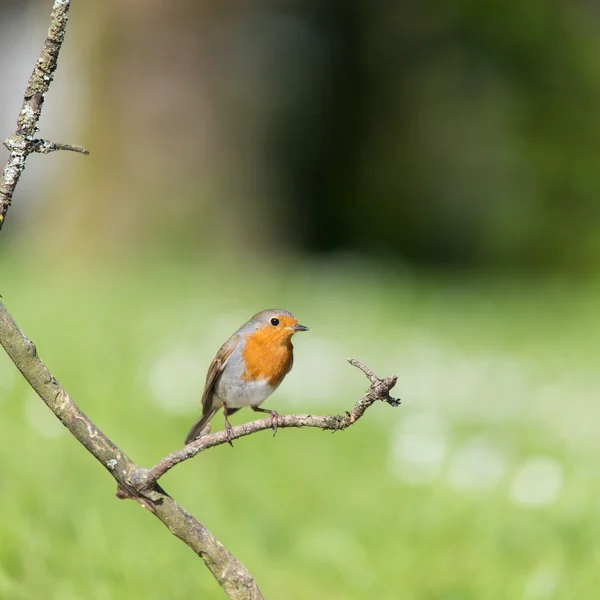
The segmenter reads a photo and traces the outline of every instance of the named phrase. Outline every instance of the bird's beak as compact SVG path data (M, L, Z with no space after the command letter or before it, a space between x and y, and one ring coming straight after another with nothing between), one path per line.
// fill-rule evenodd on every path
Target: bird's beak
M303 325L297 324L293 327L294 332L307 331L309 331L309 328Z

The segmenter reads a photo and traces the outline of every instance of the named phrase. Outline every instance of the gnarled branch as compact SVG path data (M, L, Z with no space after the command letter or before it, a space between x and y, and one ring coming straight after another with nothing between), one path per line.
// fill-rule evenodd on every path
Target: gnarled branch
M71 433L110 473L118 483L118 497L134 499L147 508L168 527L171 533L183 541L200 556L230 598L245 600L257 600L262 598L259 588L249 572L203 525L187 512L157 484L157 480L173 467L207 449L227 442L228 438L224 430L206 436L167 456L149 470L139 466L123 453L81 410L51 373L38 355L36 347L21 331L3 303L0 300L0 343L26 380L50 409ZM296 427L316 427L326 430L336 431L345 429L360 419L368 408L380 400L396 407L400 402L388 394L396 382L396 376L380 379L359 361L348 359L350 363L361 369L371 381L370 388L351 410L342 415L328 416L300 415L280 415L277 424L279 428ZM230 439L235 439L272 428L271 418L265 418L234 427L231 431Z

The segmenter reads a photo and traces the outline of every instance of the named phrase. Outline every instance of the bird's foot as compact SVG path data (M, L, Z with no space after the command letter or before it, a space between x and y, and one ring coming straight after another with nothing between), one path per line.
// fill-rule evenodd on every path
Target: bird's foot
M274 410L265 409L255 406L251 408L256 412L260 412L270 414L271 416L272 427L274 432L274 437L277 433L278 421L280 417L278 412Z
M269 410L268 412L270 413L272 422L272 427L274 432L273 436L274 438L277 432L278 422L280 416L278 412L274 410Z
M230 423L228 419L226 417L225 422L226 441L231 447L233 447L231 432L233 428Z

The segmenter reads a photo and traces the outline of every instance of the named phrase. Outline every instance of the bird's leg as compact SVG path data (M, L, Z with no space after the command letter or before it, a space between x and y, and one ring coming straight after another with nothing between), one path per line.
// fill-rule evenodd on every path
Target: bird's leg
M277 427L279 416L280 416L278 412L274 410L260 408L259 406L252 406L252 411L258 412L267 413L271 415L272 422L272 426L274 433L274 437L277 432Z
M225 427L227 442L232 448L233 446L232 440L231 437L231 433L232 427L228 419L228 412L227 405L223 404L224 415L225 423Z

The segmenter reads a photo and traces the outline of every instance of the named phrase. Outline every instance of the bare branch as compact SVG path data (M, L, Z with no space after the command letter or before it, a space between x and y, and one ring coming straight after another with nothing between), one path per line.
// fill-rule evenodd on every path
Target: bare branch
M3 143L9 151L9 158L0 177L0 230L1 230L17 184L24 170L26 160L30 153L36 150L36 144L40 140L34 140L45 96L53 79L57 66L58 58L64 39L70 5L70 0L55 0L51 15L51 20L46 40L29 79L17 121L17 130ZM71 146L59 149L67 149L82 152L77 146ZM58 149L63 145L46 142L49 146Z
M262 596L258 587L248 570L200 523L182 508L159 485L147 486L147 470L137 465L115 446L78 407L40 359L34 344L25 337L4 305L0 301L0 343L26 380L46 404L72 434L110 473L118 483L120 498L132 498L147 508L166 525L169 530L196 552L231 598L243 600L260 600Z
M400 401L391 397L389 393L396 383L397 377L393 376L385 379L380 379L367 367L354 358L347 361L365 373L371 382L371 386L364 396L357 402L351 410L342 415L326 416L319 416L304 414L278 415L276 419L276 428L294 428L313 427L325 430L338 431L343 430L353 424L364 415L365 411L377 401L382 401L398 407ZM152 486L168 471L178 464L195 456L205 450L254 433L273 428L272 418L268 417L243 424L232 428L227 436L227 431L221 431L206 435L187 445L182 449L170 454L145 473L145 486Z
M243 564L230 554L206 528L180 506L156 483L159 478L176 465L206 449L228 442L226 432L222 431L206 436L167 456L149 470L140 467L125 455L79 408L41 360L33 343L25 337L2 302L0 300L0 343L24 377L39 396L74 436L110 473L118 483L118 497L134 499L147 508L166 525L169 530L198 554L230 597L245 600L260 600L262 596L254 580ZM368 392L346 414L331 416L297 415L280 415L276 423L279 428L297 427L314 427L333 431L344 430L362 417L367 409L379 400L395 405L399 402L388 394L396 382L396 377L380 379L374 375ZM272 428L272 418L265 418L234 427L231 432L231 440ZM351 363L363 371L368 368L352 359Z

